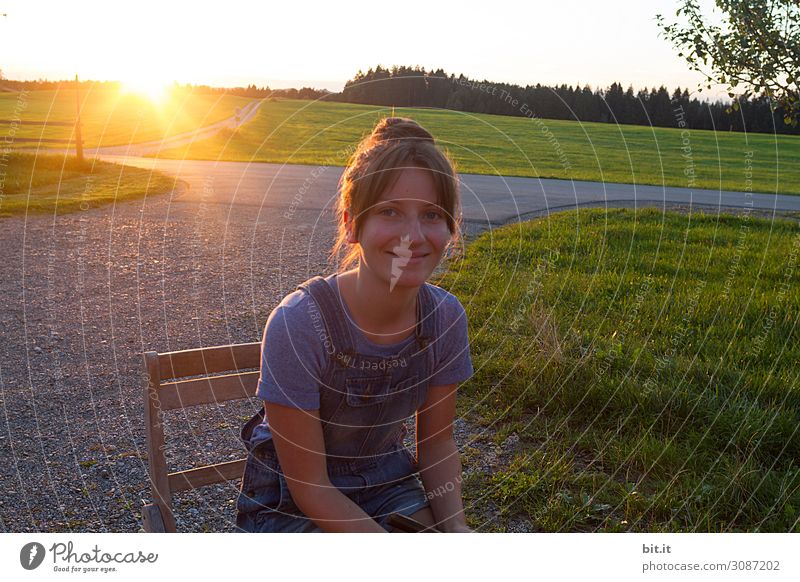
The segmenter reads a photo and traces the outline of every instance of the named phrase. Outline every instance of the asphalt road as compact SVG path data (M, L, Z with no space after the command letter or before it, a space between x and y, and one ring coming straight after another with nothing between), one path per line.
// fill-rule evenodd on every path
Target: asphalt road
M241 108L238 116L235 115L212 124L190 131L174 135L162 140L158 140L133 144L90 149L85 150L86 155L99 154L119 156L140 156L152 154L156 154L161 151L178 147L197 141L201 141L210 138L221 130L227 128L234 129L250 121L256 114L263 100L252 102Z
M662 207L680 205L706 210L735 208L777 212L800 211L800 196L782 195L609 183L462 174L462 200L464 221L479 229L493 227L537 215L584 206ZM260 209L277 208L293 213L298 209L320 211L334 208L337 184L343 168L330 166L286 165L262 163L166 160L139 157L102 155L100 159L146 168L154 168L185 181L190 187L174 201L237 206L254 206Z

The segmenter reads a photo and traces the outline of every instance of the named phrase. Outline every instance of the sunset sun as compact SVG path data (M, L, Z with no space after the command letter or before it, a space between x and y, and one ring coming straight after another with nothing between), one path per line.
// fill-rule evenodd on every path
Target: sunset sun
M147 98L156 104L161 103L167 98L170 88L170 83L166 80L155 78L130 78L123 81L121 88L122 94L132 94L142 96Z

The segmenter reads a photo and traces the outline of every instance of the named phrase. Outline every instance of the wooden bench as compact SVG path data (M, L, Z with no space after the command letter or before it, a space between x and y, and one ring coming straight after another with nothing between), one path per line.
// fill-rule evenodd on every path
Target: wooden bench
M241 478L247 458L168 473L165 455L164 412L171 410L178 410L191 406L208 405L250 398L255 395L259 375L260 357L260 342L254 342L163 353L148 351L143 354L148 381L144 390L144 402L149 476L153 501L143 506L143 528L145 532L177 532L171 494ZM398 531L406 532L433 531L413 519L394 513L389 520L389 525Z

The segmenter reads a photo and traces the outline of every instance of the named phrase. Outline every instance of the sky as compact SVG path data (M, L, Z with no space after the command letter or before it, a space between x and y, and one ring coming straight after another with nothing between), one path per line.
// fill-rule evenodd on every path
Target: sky
M309 86L337 91L360 69L365 72L378 64L419 66L476 79L521 84L609 86L614 80L636 89L664 85L671 90L678 86L695 92L703 76L691 70L666 39L661 38L654 18L659 12L672 22L678 0L575 0L511 2L443 2L410 0L400 3L330 1L318 4L301 0L280 2L228 0L221 2L124 1L0 0L0 49L0 69L8 79L66 79L78 74L82 80L118 80L131 83L188 83L218 86L267 85L273 88ZM701 0L701 6L712 7L712 0ZM711 94L724 95L722 88L716 88Z

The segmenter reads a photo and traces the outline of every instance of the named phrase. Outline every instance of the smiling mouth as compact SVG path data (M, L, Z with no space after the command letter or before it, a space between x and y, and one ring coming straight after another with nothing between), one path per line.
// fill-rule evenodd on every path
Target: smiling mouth
M410 260L423 258L428 256L431 253L426 253L428 254L417 255L413 255L410 257L406 257ZM396 258L401 258L400 256L394 253L390 252L387 253Z

